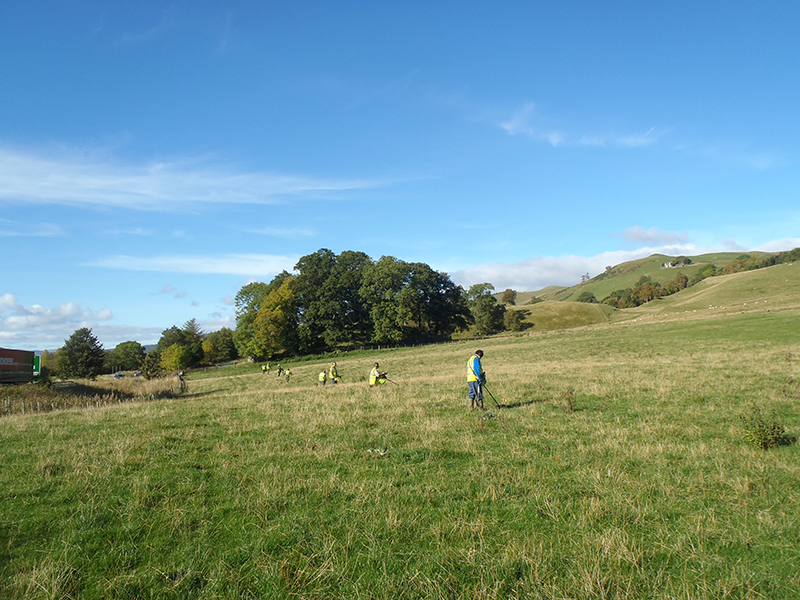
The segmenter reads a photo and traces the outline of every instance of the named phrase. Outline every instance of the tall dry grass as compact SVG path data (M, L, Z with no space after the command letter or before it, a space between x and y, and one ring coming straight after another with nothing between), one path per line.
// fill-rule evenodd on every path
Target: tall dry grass
M31 384L0 387L0 416L19 414L39 413L78 408L97 408L121 403L161 400L175 397L180 391L180 382L174 377L151 379L129 377L118 380L106 376L96 380L80 380L58 381L48 386L41 384Z

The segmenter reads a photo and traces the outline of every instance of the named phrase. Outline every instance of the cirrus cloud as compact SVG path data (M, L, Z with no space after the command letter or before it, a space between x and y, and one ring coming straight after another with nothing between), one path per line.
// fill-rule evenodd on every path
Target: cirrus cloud
M73 151L62 151L54 155L26 152L0 147L0 201L37 204L59 204L77 206L100 206L146 210L166 210L189 207L199 204L279 204L290 198L328 197L343 192L376 188L382 186L383 182L365 179L329 179L310 176L281 174L266 172L241 172L230 166L202 158L132 164L105 161Z
M182 255L170 255L150 257L138 257L123 255L112 256L87 264L92 266L131 271L150 271L180 273L218 274L253 276L265 276L274 275L284 270L291 271L301 255L282 256L259 254L230 254L219 256ZM170 287L167 293L175 291Z

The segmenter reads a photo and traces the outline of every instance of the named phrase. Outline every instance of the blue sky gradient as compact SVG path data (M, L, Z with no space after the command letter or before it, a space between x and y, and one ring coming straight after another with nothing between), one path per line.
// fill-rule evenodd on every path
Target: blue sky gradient
M154 344L164 329L196 317L206 331L235 326L232 298L243 285L291 269L299 257L322 248L426 262L466 287L482 281L523 291L574 283L611 265L657 252L674 255L711 251L786 250L800 246L800 102L800 4L785 2L300 2L156 2L4 3L0 11L0 347L54 350L78 327L90 326L107 349L129 339Z

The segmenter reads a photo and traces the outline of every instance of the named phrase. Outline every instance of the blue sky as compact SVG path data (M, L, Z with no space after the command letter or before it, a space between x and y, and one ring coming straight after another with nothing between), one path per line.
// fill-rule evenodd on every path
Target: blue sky
M0 13L0 346L27 349L58 348L78 327L90 327L106 349L128 340L154 344L164 329L195 317L206 331L235 326L233 298L242 285L291 269L299 257L322 248L426 262L464 287L487 280L498 289L536 290L549 285L572 285L610 265L659 252L674 255L720 250L788 250L800 245L800 42L800 4L792 2L405 2L4 2Z

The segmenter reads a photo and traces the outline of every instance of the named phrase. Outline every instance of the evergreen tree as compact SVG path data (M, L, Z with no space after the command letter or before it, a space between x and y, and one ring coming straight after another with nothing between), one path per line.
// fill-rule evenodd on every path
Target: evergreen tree
M61 378L83 378L94 379L102 372L105 354L102 346L89 328L82 328L75 331L69 338L57 356L57 372Z
M144 359L141 370L147 380L159 377L163 374L160 363L160 353L155 349L148 352Z

